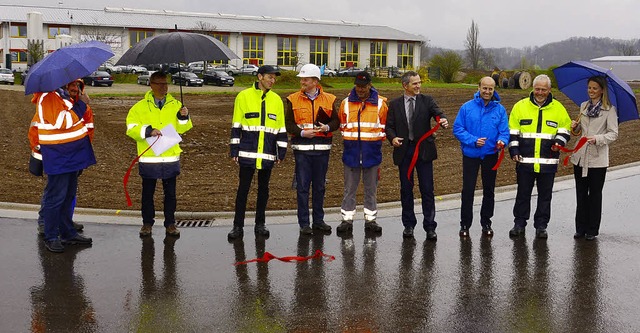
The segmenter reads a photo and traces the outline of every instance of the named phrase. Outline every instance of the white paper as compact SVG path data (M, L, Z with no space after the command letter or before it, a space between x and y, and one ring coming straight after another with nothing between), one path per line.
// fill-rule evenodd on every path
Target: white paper
M151 150L155 153L156 157L160 155L176 144L182 141L181 137L176 131L172 124L167 125L167 126L160 130L162 134L159 138L157 142L153 144L157 137L152 137L146 138L148 144L154 146L151 146Z

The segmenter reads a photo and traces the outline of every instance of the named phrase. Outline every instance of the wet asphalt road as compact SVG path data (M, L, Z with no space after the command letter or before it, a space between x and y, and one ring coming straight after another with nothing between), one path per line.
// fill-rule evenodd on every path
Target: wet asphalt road
M138 227L129 225L87 224L85 234L94 238L94 247L69 249L63 254L48 253L35 233L35 219L0 218L1 243L0 280L0 332L279 332L283 331L312 332L634 332L640 331L640 264L637 258L640 249L639 200L640 177L632 172L607 181L601 233L595 242L573 239L574 188L556 186L548 241L536 240L530 224L524 238L511 240L507 234L512 225L512 200L497 201L494 222L495 238L481 239L476 217L470 239L461 241L458 236L458 209L443 210L437 213L439 240L435 242L425 241L425 231L417 230L415 240L402 240L402 226L397 217L382 217L383 236L373 238L364 236L362 221L356 223L352 239L343 239L334 234L327 236L299 237L297 225L271 225L271 239L256 240L250 227L246 227L244 242L227 243L228 227L182 228L182 237L176 241L166 239L160 227L155 229L153 238L142 240L138 237ZM299 263L271 262L233 266L235 262L260 257L266 251L278 256L312 255L316 249L335 256L335 261L313 260Z

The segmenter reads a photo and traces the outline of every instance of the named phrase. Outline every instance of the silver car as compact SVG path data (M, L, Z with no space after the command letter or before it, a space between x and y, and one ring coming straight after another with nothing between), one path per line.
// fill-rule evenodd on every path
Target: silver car
M0 82L6 84L14 85L14 76L13 72L9 69L4 68L0 69Z
M148 86L150 85L150 76L156 71L146 71L139 75L137 79L137 83L140 84Z

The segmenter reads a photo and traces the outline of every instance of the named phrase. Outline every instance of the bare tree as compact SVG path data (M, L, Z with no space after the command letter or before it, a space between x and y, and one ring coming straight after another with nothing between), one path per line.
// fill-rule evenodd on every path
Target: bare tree
M122 42L123 38L123 33L115 33L105 29L95 26L94 27L88 26L80 29L80 41L82 42L96 40L94 41L99 41L109 45L112 49L117 50L122 50L123 48Z
M478 69L480 61L482 54L482 48L478 40L479 31L477 23L472 19L472 24L468 31L466 39L465 44L467 55L467 59L473 70L474 69Z
M425 37L423 38L425 39L420 42L421 53L420 51L420 63L425 62L429 59L429 55L431 50L429 42L431 41Z
M211 35L215 32L217 28L215 25L208 22L202 21L198 21L197 20L196 25L193 29L195 31L205 34Z
M618 52L623 56L633 56L638 55L638 50L637 46L638 42L637 40L630 40L628 41L621 41L616 47Z

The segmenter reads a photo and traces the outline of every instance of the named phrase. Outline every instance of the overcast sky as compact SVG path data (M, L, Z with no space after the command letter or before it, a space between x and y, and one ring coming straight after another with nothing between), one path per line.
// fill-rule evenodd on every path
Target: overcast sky
M400 0L219 0L111 0L107 1L95 0L1 0L3 1L31 5L54 6L85 8L122 7L148 9L165 9L177 11L221 13L247 15L334 20L343 20L357 23L383 25L422 36L433 46L457 49L463 49L467 32L473 19L478 25L480 45L484 47L513 47L538 46L576 36L585 37L608 37L616 39L636 39L640 30L640 0L541 0L533 1L511 0L491 0L487 1L469 0L414 1Z

